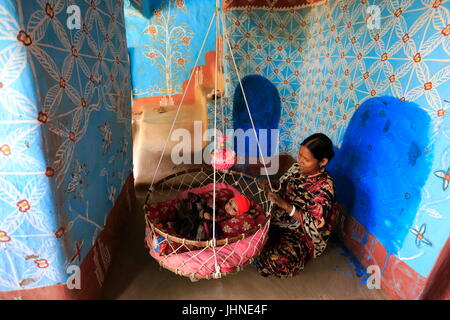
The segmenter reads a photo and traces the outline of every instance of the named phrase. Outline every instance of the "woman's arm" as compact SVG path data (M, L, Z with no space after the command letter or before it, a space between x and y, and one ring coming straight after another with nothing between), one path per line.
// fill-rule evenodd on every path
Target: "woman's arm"
M268 197L268 199L284 210L289 214L291 214L294 210L294 214L292 215L296 220L300 221L302 216L301 211L301 210L288 202L279 195L275 193L269 192Z

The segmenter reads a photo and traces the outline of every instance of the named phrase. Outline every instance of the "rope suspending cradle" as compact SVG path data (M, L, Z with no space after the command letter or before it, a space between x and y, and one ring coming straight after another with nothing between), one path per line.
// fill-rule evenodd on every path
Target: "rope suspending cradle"
M158 261L161 266L177 274L194 279L216 279L231 272L239 271L256 256L260 253L265 243L270 223L271 202L266 198L266 190L260 186L254 177L218 165L213 159L211 168L199 168L182 171L168 176L155 183L155 178L172 132L187 90L185 90L180 101L170 130L166 140L148 192L146 197L144 206L146 226L145 246L150 250L150 255ZM189 195L193 193L212 200L212 238L205 241L186 238L174 233L170 223L171 219L176 216L177 204ZM251 215L238 216L231 219L239 228L225 224L220 227L225 231L217 239L216 202L218 193L223 201L224 198L241 194L251 201ZM215 10L195 63L196 66L215 18L216 20L216 55L215 88L214 93L217 93L218 63L218 42L220 38L220 21L225 31L224 17L217 0ZM229 40L226 34L225 39L227 43L251 123L270 189L273 190L267 170L266 163L260 145L249 107ZM213 156L217 153L217 94L214 94L214 149ZM189 88L193 73L192 72L187 84ZM226 137L221 137L222 148ZM224 133L224 122L222 121Z

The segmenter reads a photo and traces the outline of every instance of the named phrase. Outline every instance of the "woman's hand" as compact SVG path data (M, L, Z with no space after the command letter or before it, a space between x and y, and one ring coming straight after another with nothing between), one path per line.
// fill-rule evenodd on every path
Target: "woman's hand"
M203 218L207 220L212 220L212 216L207 212L206 211L203 215Z
M269 192L268 195L268 200L271 201L278 206L283 209L287 211L293 207L288 203L288 202L281 198L278 194L271 192ZM289 207L291 208L288 208Z
M260 187L262 187L263 190L268 193L273 191L277 191L278 188L279 190L279 184L278 182L270 181L270 184L269 181L266 179L268 178L259 178L257 181Z
M268 189L269 185L269 182L266 177L259 177L261 178L257 178L257 183L264 189Z

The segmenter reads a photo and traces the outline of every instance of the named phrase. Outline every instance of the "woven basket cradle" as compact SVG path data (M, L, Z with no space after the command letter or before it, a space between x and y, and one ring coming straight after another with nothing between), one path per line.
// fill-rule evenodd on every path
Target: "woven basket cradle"
M144 207L146 225L145 244L153 258L157 260L162 267L182 276L188 277L192 279L204 279L219 278L224 275L242 270L243 266L251 262L260 252L265 244L270 223L270 203L267 198L264 190L253 177L237 171L217 171L214 178L214 171L210 168L201 167L182 171L168 176L156 182L147 194ZM167 232L151 218L150 211L154 205L171 199L184 191L214 183L215 180L217 185L227 185L250 199L263 213L256 226L247 231L236 236L206 241L198 241L181 238ZM161 247L169 248L169 254L161 254Z

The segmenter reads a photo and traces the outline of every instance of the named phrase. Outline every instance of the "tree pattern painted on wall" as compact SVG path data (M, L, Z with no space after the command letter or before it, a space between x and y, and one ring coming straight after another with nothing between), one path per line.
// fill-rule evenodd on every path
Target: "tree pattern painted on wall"
M165 86L159 88L161 94L170 95L181 92L181 84L184 79L179 79L178 74L181 70L186 70L186 65L189 58L188 49L190 42L193 37L193 31L188 29L188 25L184 23L178 25L176 22L177 15L181 13L188 14L188 11L183 0L170 0L162 2L158 9L154 10L152 18L148 20L148 25L142 33L148 34L151 40L149 45L143 45L148 50L145 54L152 64L157 64L161 74L164 78Z

